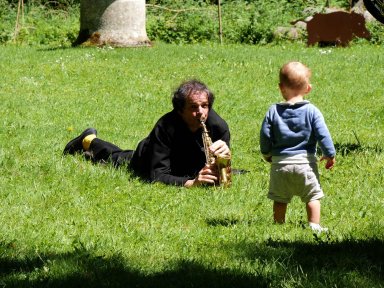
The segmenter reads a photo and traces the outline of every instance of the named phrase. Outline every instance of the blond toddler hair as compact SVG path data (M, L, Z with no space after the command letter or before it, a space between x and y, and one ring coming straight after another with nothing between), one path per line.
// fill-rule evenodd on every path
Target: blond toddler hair
M289 62L281 67L279 75L280 85L294 90L301 90L307 87L310 82L311 71L308 67L303 64L299 62Z

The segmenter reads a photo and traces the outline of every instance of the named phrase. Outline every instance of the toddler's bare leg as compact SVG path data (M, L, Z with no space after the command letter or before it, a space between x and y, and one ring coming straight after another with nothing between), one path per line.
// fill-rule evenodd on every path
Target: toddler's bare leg
M285 223L285 218L287 207L287 203L282 203L274 201L273 207L274 219L275 223L281 223L279 224Z
M318 224L320 223L320 211L321 207L320 202L319 200L316 200L306 203L306 208L307 212L308 222Z

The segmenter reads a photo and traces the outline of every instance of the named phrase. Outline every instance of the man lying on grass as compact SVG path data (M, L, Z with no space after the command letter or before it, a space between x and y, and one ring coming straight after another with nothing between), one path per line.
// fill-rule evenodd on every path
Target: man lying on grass
M140 142L135 150L124 150L113 144L97 138L97 131L93 128L86 129L80 135L69 142L65 147L64 154L82 153L88 156L95 162L110 162L116 167L125 164L137 175L148 181L188 187L205 184L212 185L216 184L218 180L218 171L211 165L206 165L206 159L202 135L201 121L204 121L213 143L210 147L210 152L217 156L219 155L230 156L230 132L227 124L212 108L215 97L205 84L196 80L191 80L181 84L174 93L172 98L173 110L162 116L157 122L148 136Z

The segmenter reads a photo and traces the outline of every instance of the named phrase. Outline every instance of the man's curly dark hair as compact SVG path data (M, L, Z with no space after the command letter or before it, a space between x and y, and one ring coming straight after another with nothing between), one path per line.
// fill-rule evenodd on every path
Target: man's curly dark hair
M185 106L186 100L189 96L194 94L198 92L202 92L206 93L208 97L209 109L211 109L213 105L214 99L214 95L203 82L200 81L195 79L194 79L183 82L178 88L177 88L173 95L172 100L173 107L176 111L181 112L182 112Z

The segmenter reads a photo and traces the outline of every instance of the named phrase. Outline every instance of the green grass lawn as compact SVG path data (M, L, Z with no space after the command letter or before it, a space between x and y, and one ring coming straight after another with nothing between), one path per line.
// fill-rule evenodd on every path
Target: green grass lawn
M21 47L0 47L0 145L0 287L384 287L383 265L384 253L384 87L384 48L380 46L353 45L349 48L307 48L301 45L272 46L268 47L203 45L183 46L156 44L153 48L133 49L90 48L44 49ZM96 127L100 137L124 148L132 148L147 135L159 116L171 109L171 93L184 79L197 78L205 82L216 94L215 109L228 121L232 134L232 167L250 170L247 174L233 176L233 186L227 189L210 187L189 189L142 182L122 169L116 170L108 166L94 165L79 156L61 156L65 144L88 127ZM313 89L308 99L323 112L338 151L336 167L331 171L320 168L322 184L326 196L322 201L322 223L331 230L328 234L314 235L304 227L306 220L304 205L297 198L289 205L286 225L272 225L272 204L266 197L268 187L269 167L260 157L258 137L261 121L269 106L281 99L277 84L279 66L290 60L299 60L311 67Z

